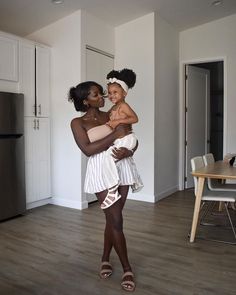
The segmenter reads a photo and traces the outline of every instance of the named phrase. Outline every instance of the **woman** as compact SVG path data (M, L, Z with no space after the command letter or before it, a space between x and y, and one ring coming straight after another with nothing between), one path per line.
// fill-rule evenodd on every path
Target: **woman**
M76 142L78 146L85 155L89 156L85 181L85 192L91 193L95 193L101 205L107 194L106 186L102 178L102 164L105 152L112 144L115 139L125 136L131 132L129 125L120 125L114 130L104 123L109 122L109 117L108 113L100 111L99 108L104 106L103 90L102 86L92 81L79 83L76 87L71 88L69 94L69 100L73 102L76 110L86 112L83 116L73 119L71 123L72 131ZM128 259L126 243L125 237L123 231L123 222L122 211L128 194L129 186L135 184L136 180L136 175L133 171L131 156L133 155L133 151L122 148L113 152L115 156L119 161L117 163L120 179L120 184L118 190L121 197L115 204L104 210L106 221L104 236L104 246L100 274L100 278L108 278L112 273L112 266L109 261L112 248L113 247L118 255L124 271L121 284L122 288L127 291L134 291L135 287L134 276Z

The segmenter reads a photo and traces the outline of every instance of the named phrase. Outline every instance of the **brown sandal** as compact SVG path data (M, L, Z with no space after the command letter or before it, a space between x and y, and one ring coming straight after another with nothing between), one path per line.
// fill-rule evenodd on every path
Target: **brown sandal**
M105 261L101 263L100 276L100 278L105 279L111 276L113 271L112 270L112 265L108 262Z
M126 271L122 277L122 280L121 285L123 289L124 290L129 292L133 292L135 289L135 285L136 287L134 280L134 275L131 271L127 271L127 273ZM129 280L124 280L124 279L129 276L130 276L132 277L132 281L131 279Z

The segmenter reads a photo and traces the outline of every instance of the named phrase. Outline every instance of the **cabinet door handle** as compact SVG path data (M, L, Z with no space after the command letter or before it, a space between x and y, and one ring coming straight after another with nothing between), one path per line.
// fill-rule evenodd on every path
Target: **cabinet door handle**
M39 119L37 119L37 128L39 131Z
M34 119L34 120L33 123L34 121L33 129L36 130L36 119Z
M39 104L38 107L38 114L41 115L41 111L42 107L41 109L41 104Z

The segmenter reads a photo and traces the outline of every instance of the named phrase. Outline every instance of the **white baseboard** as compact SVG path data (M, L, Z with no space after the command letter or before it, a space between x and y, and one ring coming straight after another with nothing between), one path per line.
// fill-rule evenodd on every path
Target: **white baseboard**
M52 198L51 200L51 204L52 204L65 207L76 209L82 210L88 208L88 202L87 200L82 202L78 201L74 201L66 199L60 198Z
M154 195L148 195L141 192L139 193L134 193L130 192L128 195L128 199L132 200L141 201L153 203L155 203L155 199Z
M52 203L51 202L51 198L46 198L48 199L45 199L29 203L26 204L26 206L27 210L30 209L34 208L48 204Z
M172 194L179 190L179 189L178 185L175 186L159 193L156 196L152 195L143 194L142 192L138 193L131 193L131 191L128 195L128 199L132 200L148 202L153 203L157 202L166 197L167 197Z
M179 191L179 189L178 185L177 185L173 187L161 192L156 195L158 196L155 196L155 202L157 202L166 197L167 197L172 194L176 192L177 191Z

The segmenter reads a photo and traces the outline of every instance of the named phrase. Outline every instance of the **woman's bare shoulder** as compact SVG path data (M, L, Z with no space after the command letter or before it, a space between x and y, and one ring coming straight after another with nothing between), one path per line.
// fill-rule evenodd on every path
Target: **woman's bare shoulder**
M77 118L73 118L71 121L71 127L72 129L79 126L82 127L83 124L82 123L83 121L81 117L75 117Z

